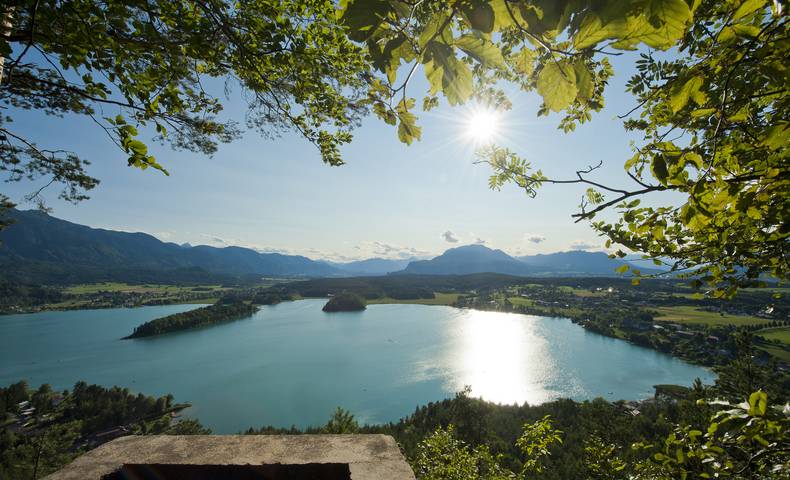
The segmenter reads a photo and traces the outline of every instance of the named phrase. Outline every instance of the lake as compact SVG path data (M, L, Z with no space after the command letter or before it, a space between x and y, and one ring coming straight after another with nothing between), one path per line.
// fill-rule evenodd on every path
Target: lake
M202 329L134 340L119 340L145 321L198 307L194 305L155 306L132 309L83 310L0 316L0 386L24 379L36 386L47 382L57 389L69 388L78 380L110 386L117 385L150 395L174 394L176 400L194 404L186 413L218 433L235 433L252 426L272 425L284 427L324 424L337 405L352 411L362 423L390 422L413 412L416 406L446 398L470 384L474 396L501 403L540 403L562 397L577 399L641 399L653 395L652 385L664 383L690 384L697 376L708 384L715 378L711 372L666 355L584 330L567 319L416 305L374 305L362 312L328 314L321 311L325 300L304 300L264 307L251 318Z

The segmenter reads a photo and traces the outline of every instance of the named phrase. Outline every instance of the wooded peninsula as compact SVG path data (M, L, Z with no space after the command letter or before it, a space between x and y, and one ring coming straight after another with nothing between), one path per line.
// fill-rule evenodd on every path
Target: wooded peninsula
M221 303L181 313L170 315L147 322L136 327L133 333L123 339L131 339L151 336L223 323L249 317L258 311L258 307L242 302L234 302L232 303Z

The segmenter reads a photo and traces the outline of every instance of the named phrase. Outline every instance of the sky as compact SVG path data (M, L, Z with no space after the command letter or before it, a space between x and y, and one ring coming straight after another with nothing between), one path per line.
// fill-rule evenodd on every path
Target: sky
M451 108L445 104L430 112L417 112L424 138L410 146L398 142L396 129L372 117L365 119L353 142L342 149L346 164L338 168L323 164L315 147L296 134L287 133L276 139L267 139L248 131L240 141L221 145L213 156L171 150L168 145L149 144L152 153L172 174L168 177L154 170L144 171L126 166L125 156L89 119L76 116L48 117L36 112L11 110L14 130L35 139L41 146L65 148L93 161L88 172L102 180L100 185L89 193L91 198L75 205L58 200L56 187L44 191L53 216L98 228L149 233L164 241L217 246L234 245L337 261L378 257L389 258L432 257L451 247L480 242L516 256L578 249L601 250L603 242L586 223L574 223L572 216L585 189L579 185L545 186L533 200L512 184L499 191L488 189L489 166L474 165L474 144L469 133L470 107ZM635 100L625 92L625 83L634 71L632 53L610 59L616 72L606 91L607 107L568 135L557 129L561 116L536 117L541 98L535 93L522 93L505 86L515 107L499 117L498 144L511 148L549 176L572 179L576 170L604 161L594 179L609 185L628 185L622 163L632 155L628 135L617 116L633 108ZM23 209L35 207L20 200L46 181L15 183L0 186ZM243 122L245 104L236 93L224 101L227 115ZM420 99L428 87L423 75L417 74L409 89L410 94Z

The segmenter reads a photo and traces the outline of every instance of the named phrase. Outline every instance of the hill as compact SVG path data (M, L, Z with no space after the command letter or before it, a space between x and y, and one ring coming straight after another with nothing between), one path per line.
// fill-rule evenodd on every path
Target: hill
M41 212L12 210L9 215L15 222L0 233L0 278L10 281L24 283L71 283L113 281L148 281L152 277L162 281L211 281L216 279L249 275L290 276L328 276L340 274L340 270L324 263L300 256L258 252L247 248L179 245L163 242L148 234L123 232L93 228L58 219Z
M460 275L480 273L496 273L515 276L548 277L616 276L615 269L624 264L625 260L611 259L603 252L574 251L518 257L481 245L468 245L450 249L430 260L374 258L344 263L313 260L304 256L264 253L241 247L218 247L163 242L150 234L124 232L93 228L59 219L35 210L26 211L14 210L9 213L15 223L0 232L0 281L23 284L67 284L100 282L157 283L221 283L236 282L243 279L254 280L262 276L287 277L331 277L394 275ZM641 268L643 273L653 273L657 270Z
M361 276L368 275L385 275L392 272L403 270L413 259L396 259L372 258L363 260L355 261L344 263L326 262L327 264L344 272L350 275L357 275Z
M329 313L338 312L348 312L366 310L366 305L365 300L360 296L356 294L347 292L333 297L326 303L322 309L322 311Z
M518 257L518 259L532 268L534 276L618 276L615 271L621 265L634 263L618 259L611 259L605 252L592 252L577 250L547 254L541 254ZM652 268L647 268L642 264L634 266L644 274L659 272Z
M409 263L405 269L398 273L409 274L454 275L491 272L509 275L525 276L532 274L532 269L524 263L500 250L491 249L482 245L467 245L447 250L441 255L430 260L416 261Z
M500 250L494 250L482 245L468 245L447 250L441 255L430 260L412 262L397 274L412 274L445 275L481 273L485 272L534 277L546 277L618 276L615 270L627 262L617 259L612 259L604 252L571 251L518 257L513 257ZM656 273L653 269L640 268L643 273Z

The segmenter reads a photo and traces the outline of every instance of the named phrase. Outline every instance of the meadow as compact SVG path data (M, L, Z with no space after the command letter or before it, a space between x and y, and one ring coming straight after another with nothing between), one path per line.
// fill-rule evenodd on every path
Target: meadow
M665 322L699 324L711 326L724 326L728 325L745 326L764 324L769 320L749 315L736 315L697 309L693 306L670 306L668 307L656 307L655 309L658 313L656 320Z

